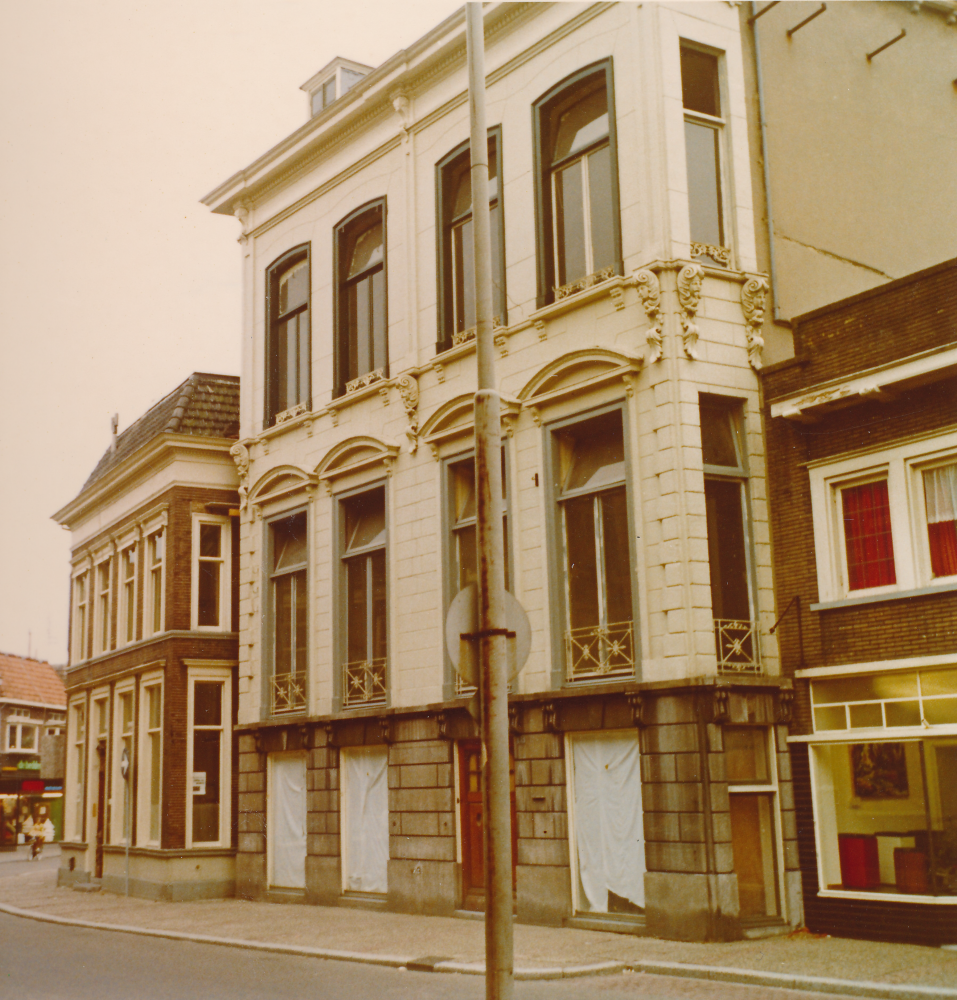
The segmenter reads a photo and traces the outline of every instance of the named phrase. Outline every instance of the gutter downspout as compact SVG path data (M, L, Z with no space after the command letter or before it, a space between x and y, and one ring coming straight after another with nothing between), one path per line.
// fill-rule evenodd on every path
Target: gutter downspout
M773 309L773 318L775 322L786 322L781 317L777 293L777 274L775 250L771 186L767 137L767 123L765 111L763 80L760 53L760 46L756 20L752 20L751 25L753 40L761 142L761 154L762 158L769 246L769 268L770 286ZM751 18L755 18L758 12L755 0L750 1Z

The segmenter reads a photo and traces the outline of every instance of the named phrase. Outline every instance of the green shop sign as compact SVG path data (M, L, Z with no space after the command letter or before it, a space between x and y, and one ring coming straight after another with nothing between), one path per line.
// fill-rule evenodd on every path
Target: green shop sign
M17 765L17 770L23 770L38 771L41 767L41 763L38 761L30 761L20 760Z

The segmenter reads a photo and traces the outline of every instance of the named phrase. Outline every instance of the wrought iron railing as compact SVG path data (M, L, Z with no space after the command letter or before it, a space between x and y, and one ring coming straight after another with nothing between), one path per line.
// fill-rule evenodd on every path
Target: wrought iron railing
M761 673L760 652L757 621L714 619L714 629L719 673Z
M272 697L273 703L272 710L273 714L283 714L302 711L306 706L306 673L283 673L274 675L272 679Z
M634 673L633 623L627 622L570 629L565 632L566 660L566 676L569 681L601 678L606 676L629 675Z
M344 664L344 691L343 704L347 707L360 707L385 704L387 697L386 674L386 658L356 661Z

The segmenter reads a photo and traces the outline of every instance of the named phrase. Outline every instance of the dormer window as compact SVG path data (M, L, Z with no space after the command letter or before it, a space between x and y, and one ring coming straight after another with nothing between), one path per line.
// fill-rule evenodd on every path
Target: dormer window
M300 88L309 94L311 116L316 116L345 94L371 71L371 67L339 58L338 57L321 70Z

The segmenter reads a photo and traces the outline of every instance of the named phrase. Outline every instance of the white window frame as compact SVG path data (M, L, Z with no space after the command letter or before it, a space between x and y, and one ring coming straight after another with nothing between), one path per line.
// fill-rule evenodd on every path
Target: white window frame
M39 754L39 735L40 723L28 717L10 716L7 720L7 737L4 747L4 752L14 754ZM25 729L34 729L34 745L32 749L23 747L23 733Z
M824 603L911 595L914 590L957 589L957 576L932 578L922 473L926 468L957 462L957 430L921 437L898 445L808 464L820 603ZM849 590L843 525L841 489L883 479L887 481L896 582L885 586L855 590Z
M85 814L84 797L86 787L87 765L87 756L86 745L88 737L89 709L86 696L82 695L70 702L69 709L66 787L69 793L65 801L64 835L66 840L75 841L83 835L82 818ZM78 716L81 711L83 715L82 735L79 731Z
M110 827L107 837L108 842L114 844L126 844L126 833L124 821L126 787L128 783L131 796L136 758L135 738L136 732L136 700L135 683L132 678L115 686L113 697L112 723L113 729L111 744L112 757L110 770L111 792ZM121 770L121 760L124 732L121 708L122 698L127 695L132 699L129 736L130 744L130 768L128 780L124 780ZM129 806L132 811L134 805L131 797Z
M186 660L188 672L187 684L186 773L186 814L185 847L229 847L231 843L232 751L232 669L236 664L222 665L224 661L214 661L216 666L207 661L192 661ZM193 759L194 707L195 685L197 681L210 681L222 683L222 703L220 751L220 793L219 838L215 841L193 841L193 796L192 787Z
M93 656L102 655L110 651L113 586L113 568L112 553L95 562L92 575L93 591ZM108 584L105 589L101 589L101 573L105 566Z
M135 840L137 846L160 846L162 837L163 783L163 743L164 677L162 671L141 675L139 691L137 757L136 835ZM159 752L160 756L159 771L159 801L160 823L159 837L153 839L150 834L150 825L152 761L152 752L149 745L150 737L153 732L149 724L149 692L158 688L160 700Z
M729 251L729 260L726 266L732 267L734 263L734 218L730 194L732 182L729 149L729 119L730 98L727 78L726 51L682 36L679 42L679 74L680 72L680 49L694 50L715 57L717 64L718 95L720 116L715 117L704 113L684 108L682 99L682 124L689 122L710 127L717 133L719 202L720 206L723 248ZM696 242L691 240L690 185L687 179L689 175L687 163L687 143L682 129L686 181L689 243Z
M91 566L87 563L73 575L73 630L72 641L74 662L80 662L86 659L88 655L90 628L90 611L91 607L90 590L92 579ZM79 586L83 583L83 600L80 599ZM81 608L83 613L81 622Z
M106 742L106 755L104 764L105 768L110 768L110 743L111 707L110 691L106 685L91 691L88 707L86 755L86 790L85 821L89 844L95 843L98 818L94 813L94 808L97 803L97 784L94 780L97 760L97 745L102 737ZM106 706L106 725L104 730L100 729L97 713L101 704ZM109 807L110 786L107 782L105 808ZM109 831L104 828L105 837ZM94 722L98 723L94 730Z
M144 532L144 557L142 561L142 569L144 581L143 624L143 638L159 635L166 630L165 586L167 562L168 534L165 522L148 527ZM159 534L163 534L163 555L158 564L152 562L150 555L154 538ZM153 610L155 588L158 584L160 591L160 621L158 629L154 629ZM154 573L156 565L160 566L158 579Z
M926 743L957 737L957 726L942 727L931 736L924 732L903 728L859 729L835 731L830 739L817 737L801 740L790 737L789 742L808 742L810 780L814 818L815 851L817 864L818 897L854 899L860 900L957 906L957 895L946 896L925 894L891 893L858 889L828 888L825 871L824 840L825 833L821 795L833 791L832 785L823 785L821 772L825 769L818 751L834 745L850 745L871 742ZM931 794L928 776L925 780L924 795Z
M231 569L232 543L231 520L228 516L205 514L194 514L192 521L191 594L191 629L198 631L231 631ZM219 622L214 625L199 625L199 573L201 561L214 561L219 563L220 572L218 606L219 610ZM201 528L205 525L217 525L220 530L220 556L216 559L200 556L200 538Z
M137 585L140 572L140 549L138 541L134 539L120 549L118 553L118 579L117 583L118 595L116 648L126 646L136 641L136 615ZM131 557L133 574L131 579L124 575L127 554ZM127 611L127 591L132 585L133 599L132 616ZM127 638L127 630L132 630L132 636Z

